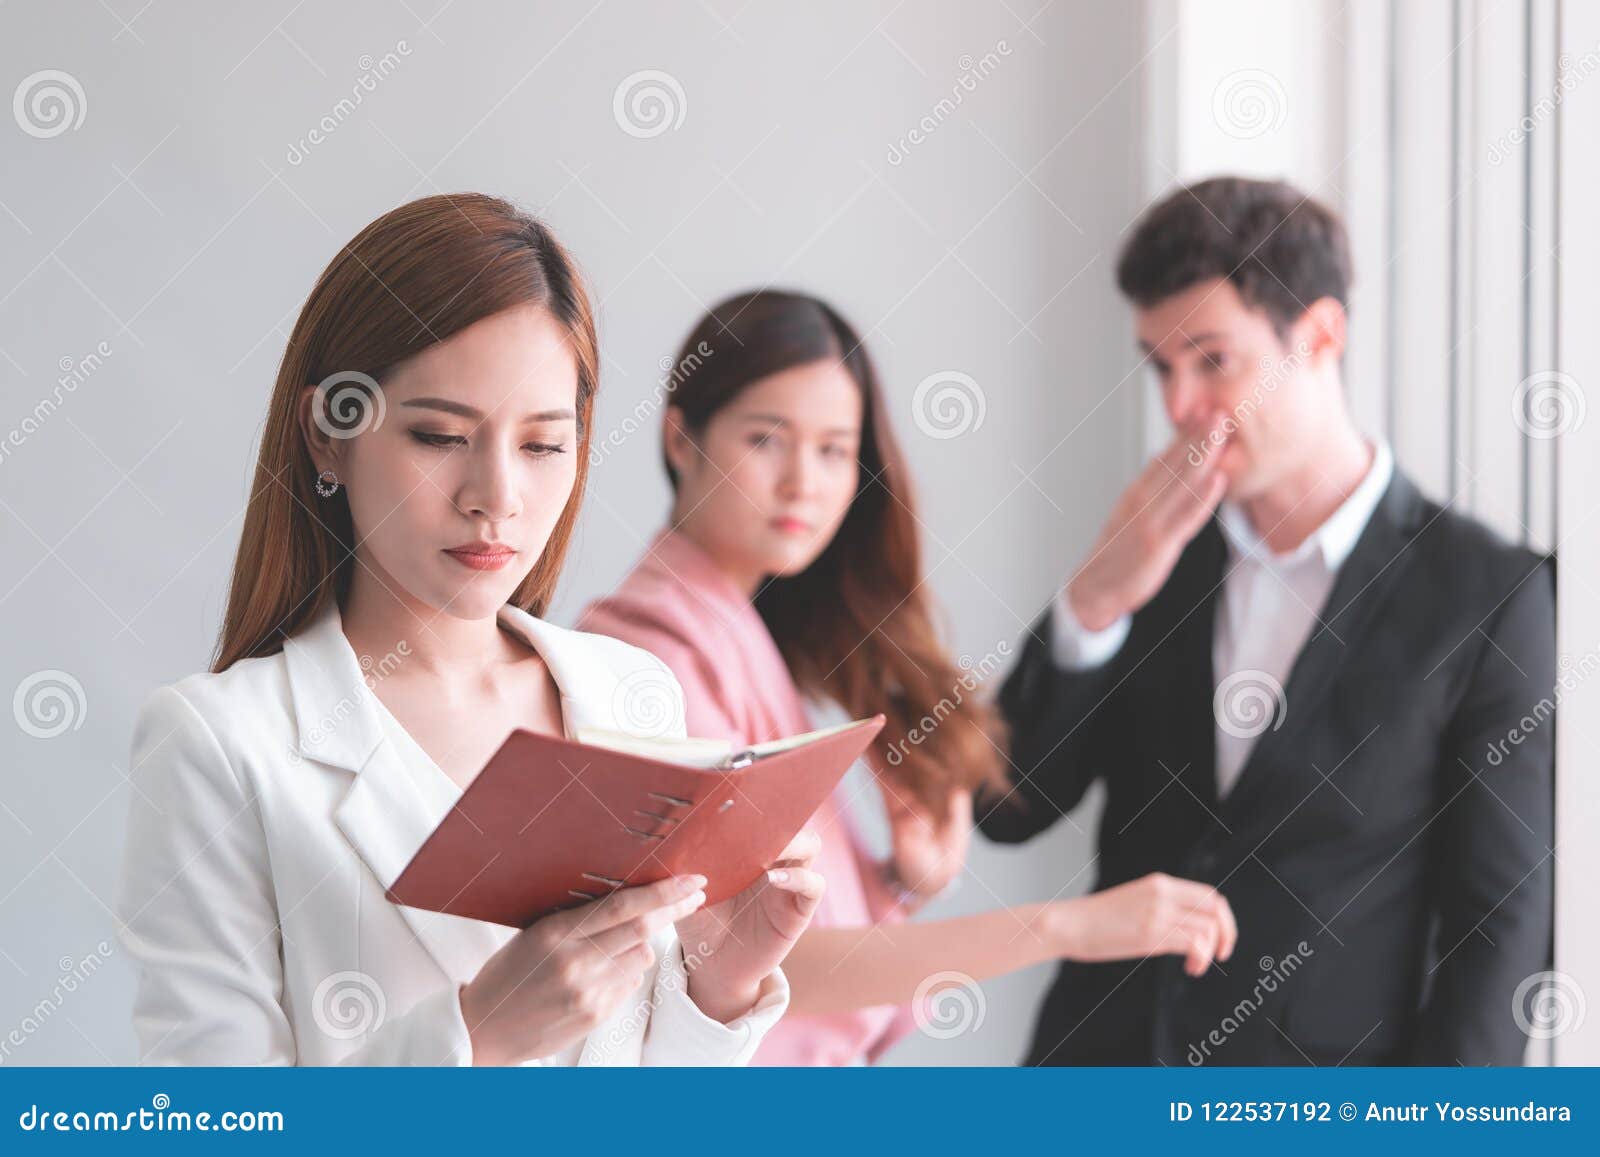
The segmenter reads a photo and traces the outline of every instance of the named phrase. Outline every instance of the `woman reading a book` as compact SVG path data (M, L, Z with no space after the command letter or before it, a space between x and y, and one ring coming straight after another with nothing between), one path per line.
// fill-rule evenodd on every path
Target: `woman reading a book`
M1237 935L1227 902L1211 887L1157 874L1091 895L936 921L905 922L961 872L968 844L975 786L1002 782L1003 735L968 673L940 643L919 554L918 526L907 468L889 424L876 374L857 333L826 303L795 293L760 290L718 304L689 334L673 374L664 427L664 462L676 496L669 521L616 592L588 608L579 625L647 648L670 666L686 692L689 734L753 743L808 730L813 700L858 718L882 712L888 721L868 759L891 833L892 853L880 863L869 855L852 821L849 779L811 821L822 842L815 864L828 885L815 919L786 962L793 1006L756 1054L755 1063L825 1065L859 1064L879 1057L914 1022L910 1007L944 973L975 982L1050 959L1108 960L1177 953L1192 976L1230 955Z
M544 225L502 200L475 194L424 198L382 216L342 249L318 279L293 329L271 397L213 668L151 692L139 712L132 757L133 798L121 901L124 943L141 968L134 1018L144 1062L203 1064L742 1064L785 1009L789 989L779 966L816 909L823 883L810 866L817 837L804 832L745 893L707 907L702 876L673 877L559 911L521 929L389 903L384 892L513 728L566 736L580 726L629 730L628 688L641 677L679 720L681 691L657 659L628 645L543 622L584 492L597 373L597 342L588 298L570 258ZM581 782L581 768L539 770ZM533 819L526 839L555 838Z

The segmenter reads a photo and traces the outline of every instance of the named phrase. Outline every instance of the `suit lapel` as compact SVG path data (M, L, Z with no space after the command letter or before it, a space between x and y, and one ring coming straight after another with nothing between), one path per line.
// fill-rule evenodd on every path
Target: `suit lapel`
M564 732L571 739L582 729L619 731L650 738L685 736L685 709L681 689L665 663L648 652L605 637L559 627L509 604L500 613L501 624L521 636L542 657L561 692ZM608 661L603 648L616 648Z
M1398 469L1351 553L1340 568L1326 602L1293 665L1284 691L1285 707L1283 726L1263 732L1255 743L1226 802L1229 810L1239 809L1273 784L1268 769L1280 751L1293 750L1313 720L1347 657L1356 648L1409 565L1408 547L1418 528L1423 500L1413 484Z
M453 787L437 769L403 757L393 743L383 742L358 774L336 812L336 821L350 843L385 889L391 884L459 797L459 791L448 791L429 779ZM454 982L470 981L488 957L515 932L492 923L393 904L420 943Z
M413 744L403 751L386 736L381 710L358 660L343 633L337 605L331 601L305 630L285 641L284 649L298 731L297 756L354 773L350 786L335 811L334 820L350 844L383 887L389 886L461 793ZM512 932L497 925L395 905L414 936L453 981L466 981Z

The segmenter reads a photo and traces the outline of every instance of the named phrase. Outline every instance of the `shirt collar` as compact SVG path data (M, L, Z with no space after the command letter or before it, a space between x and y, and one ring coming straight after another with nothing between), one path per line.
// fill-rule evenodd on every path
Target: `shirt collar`
M1291 565L1319 553L1329 571L1337 570L1353 550L1393 477L1394 462L1391 448L1384 439L1376 439L1373 461L1364 478L1333 513L1294 550L1280 554L1274 553L1260 537L1245 512L1238 506L1224 501L1218 508L1218 522L1233 552L1273 566Z

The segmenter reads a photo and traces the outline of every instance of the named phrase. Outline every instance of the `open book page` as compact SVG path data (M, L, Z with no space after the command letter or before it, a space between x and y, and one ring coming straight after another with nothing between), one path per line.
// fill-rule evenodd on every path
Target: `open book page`
M715 769L723 766L736 755L747 752L753 760L801 747L854 726L859 720L748 746L738 746L726 740L670 737L648 738L608 729L577 728L573 737L579 742L644 757L701 769Z

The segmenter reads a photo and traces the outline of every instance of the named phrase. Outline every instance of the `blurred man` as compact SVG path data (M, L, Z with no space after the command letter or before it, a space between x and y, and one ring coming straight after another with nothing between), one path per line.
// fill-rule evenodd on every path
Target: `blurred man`
M1551 932L1553 722L1548 713L1556 676L1552 566L1457 511L1423 498L1383 444L1353 426L1342 379L1350 264L1346 231L1331 212L1285 184L1223 177L1180 190L1147 211L1121 254L1117 275L1176 436L1116 501L1099 539L1033 630L1000 698L1013 733L1014 788L979 802L980 828L996 841L1025 841L1075 808L1096 779L1104 783L1096 889L1156 871L1216 884L1233 906L1241 936L1232 959L1193 979L1170 957L1115 964L1064 963L1039 1017L1028 1064L1519 1064L1526 1040L1512 1005L1546 963Z

